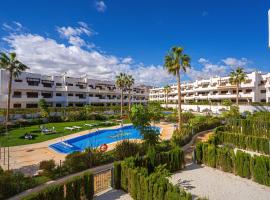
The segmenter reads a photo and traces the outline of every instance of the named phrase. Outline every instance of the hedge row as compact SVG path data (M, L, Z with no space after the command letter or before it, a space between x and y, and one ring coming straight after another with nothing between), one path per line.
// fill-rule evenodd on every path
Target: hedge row
M134 200L146 200L144 199L151 200L191 200L192 198L191 194L186 192L182 189L177 186L173 186L169 181L169 180L156 172L149 175L147 173L147 168L133 168L129 166L123 161L121 162L115 163L114 167L115 171L115 180L114 185L116 189L122 189L125 191L130 193Z
M164 152L156 153L153 159L148 156L144 156L136 157L136 167L142 167L147 168L150 172L154 171L155 166L164 165L166 165L166 167L170 172L174 172L180 170L184 167L185 163L184 158L184 153L182 149L178 147L176 147L171 150L167 152Z
M196 145L196 159L198 164L203 163L211 167L217 168L222 170L226 172L230 172L240 176L244 178L250 178L256 182L265 185L270 186L270 157L264 156L253 156L253 157L249 154L238 150L236 155L233 150L226 147L218 147L212 144L204 143L200 143Z
M90 173L84 173L84 174L71 179L62 184L61 184L50 186L41 191L36 193L32 193L32 194L21 199L26 200L55 200L53 199L62 200L77 200L84 199L91 200L93 199L94 191L93 175Z
M227 130L231 132L240 134L256 136L261 137L265 137L270 138L270 124L269 120L265 120L262 116L261 118L247 119L234 119L228 120L228 123Z
M248 150L250 150L266 154L269 154L270 152L269 147L269 143L270 139L266 138L259 137L255 136L251 136L239 134L224 132L216 132L218 133L214 136L217 137L218 144L223 144L223 143L227 144L231 144L235 146L236 147Z

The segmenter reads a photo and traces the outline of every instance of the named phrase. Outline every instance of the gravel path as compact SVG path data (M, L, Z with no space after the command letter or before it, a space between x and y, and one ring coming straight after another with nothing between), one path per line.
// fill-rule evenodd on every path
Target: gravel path
M95 200L133 200L130 195L121 190L109 189L111 190L105 191L102 193L97 195L94 199Z
M206 197L212 200L222 200L226 199L235 200L270 200L270 187L264 186L247 179L236 176L230 173L226 173L222 171L209 167L192 164L187 166L186 165L186 169L180 172L173 175L170 179L172 183L183 187L195 197Z

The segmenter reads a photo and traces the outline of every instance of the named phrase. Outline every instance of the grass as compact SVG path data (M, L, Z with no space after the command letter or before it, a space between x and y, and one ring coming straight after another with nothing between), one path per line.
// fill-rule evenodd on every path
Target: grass
M8 132L8 135L4 135L0 136L0 143L2 147L13 146L23 145L37 143L64 136L81 131L86 130L95 129L95 127L109 127L105 125L100 124L102 121L94 120L84 120L86 121L69 122L65 122L51 123L43 124L45 127L50 129L55 126L56 133L50 134L45 134L41 133L40 129L40 125L36 125L25 127L13 129ZM65 127L70 127L72 126L78 126L82 127L81 129L77 130L69 131L71 130L64 130ZM32 137L34 138L30 140L28 139L24 139L25 132L26 133L31 133ZM84 124L99 124L93 128L89 127L90 126L84 126ZM118 125L115 123L108 126ZM124 123L129 123L129 121L124 121Z

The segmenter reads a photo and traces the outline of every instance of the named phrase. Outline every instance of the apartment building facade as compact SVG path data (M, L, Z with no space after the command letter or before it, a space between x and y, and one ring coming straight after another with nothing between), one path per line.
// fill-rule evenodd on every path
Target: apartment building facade
M121 101L121 91L118 89L113 81L108 81L89 79L87 77L81 78L70 77L66 75L60 76L52 76L33 73L23 72L19 77L13 80L11 96L11 108L34 108L38 107L38 101L41 99L45 99L50 106L57 107L73 106L94 105L106 106L115 105L119 105ZM131 104L140 103L144 104L148 101L149 95L149 87L143 86L133 86L131 93ZM2 108L6 107L8 94L8 74L5 70L0 70L0 81L1 85L0 92L0 107ZM128 105L128 92L124 90L124 104Z
M233 102L237 101L236 100L236 86L230 84L229 77L211 77L213 78L202 80L197 80L193 82L181 84L181 101L184 103L192 102L205 101L220 103L225 99L229 99ZM245 82L240 85L239 94L239 103L264 102L270 102L270 73L266 74L262 74L261 72L254 72L247 74L246 82ZM150 90L150 101L166 101L166 95L162 86L158 88L154 88ZM177 85L171 85L171 91L168 96L168 103L177 103L178 99L177 94L178 94Z

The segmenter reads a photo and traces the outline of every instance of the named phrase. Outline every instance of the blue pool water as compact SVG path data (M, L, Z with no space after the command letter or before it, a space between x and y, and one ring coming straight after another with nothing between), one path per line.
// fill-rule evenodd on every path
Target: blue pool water
M82 151L87 148L96 148L103 144L107 144L115 142L126 139L142 139L142 134L141 136L140 131L131 125L132 126L125 126L121 128L115 129L99 130L95 132L91 133L81 136L53 144L49 146L51 148L60 153L64 153L67 154L71 153L75 151ZM152 127L159 131L160 131L160 127Z

